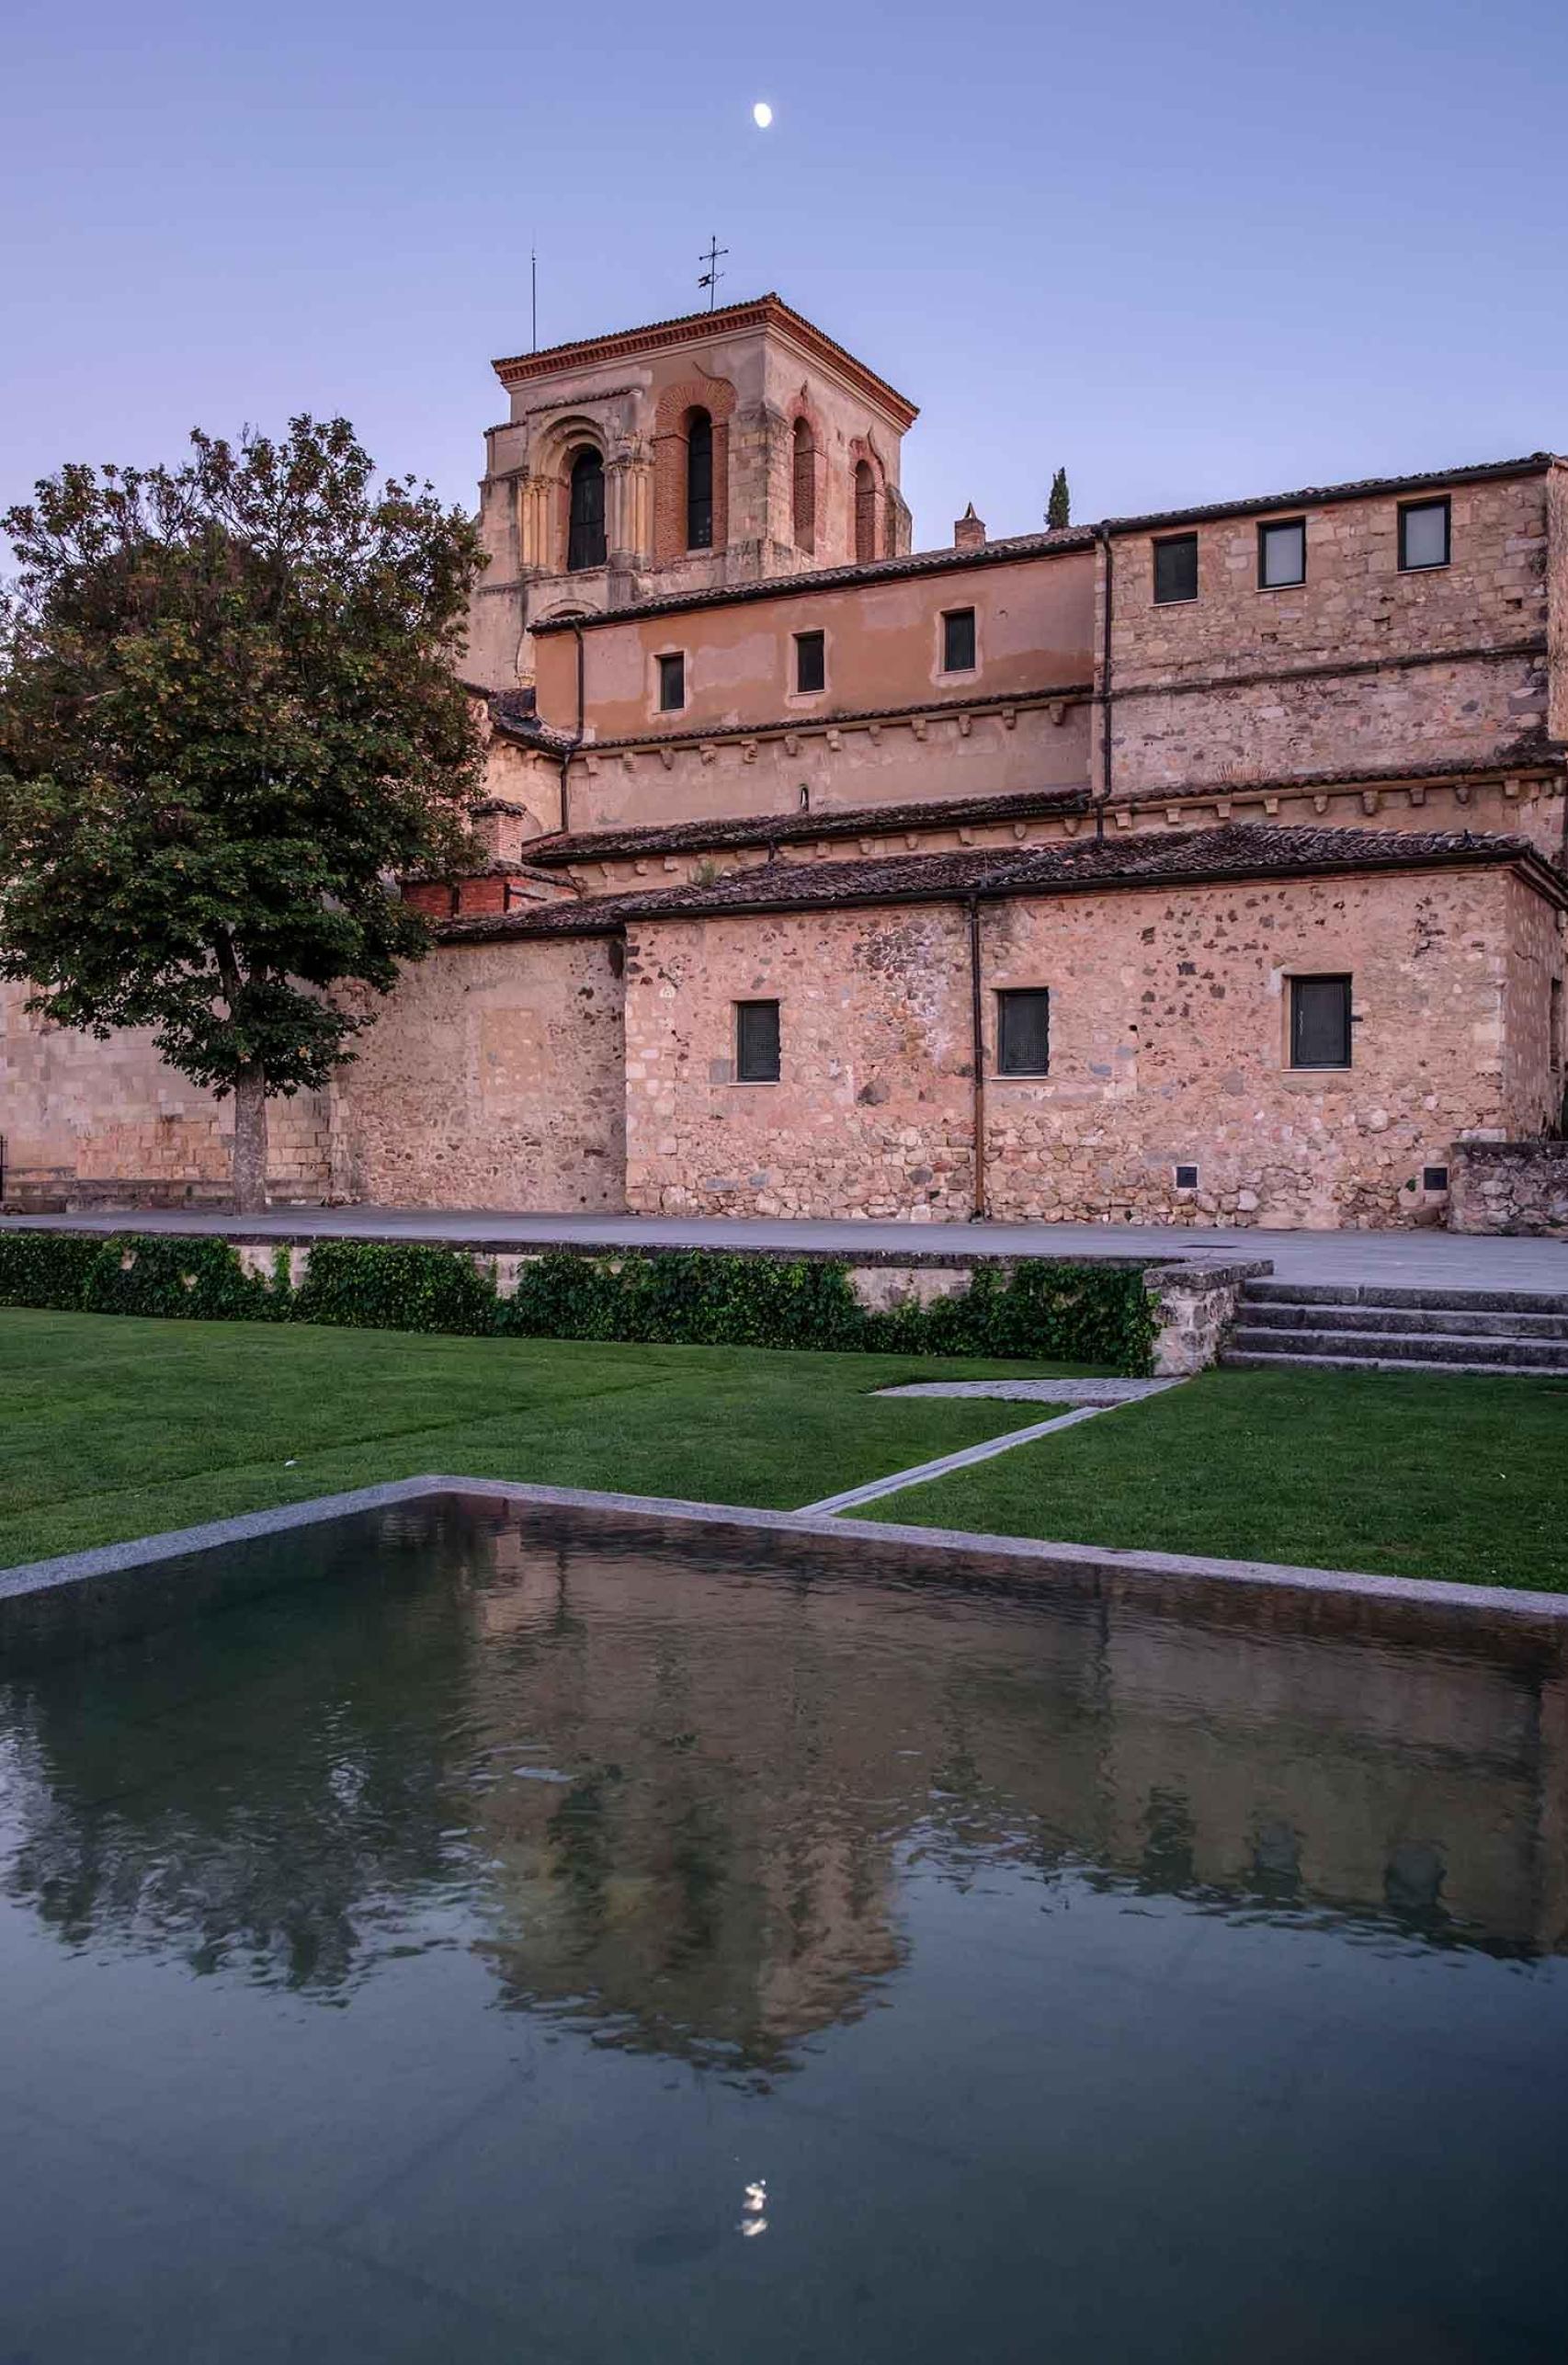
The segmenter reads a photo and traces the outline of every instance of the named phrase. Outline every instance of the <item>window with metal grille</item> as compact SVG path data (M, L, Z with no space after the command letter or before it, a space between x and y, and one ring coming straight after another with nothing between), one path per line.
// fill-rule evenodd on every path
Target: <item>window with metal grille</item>
M1445 1165L1427 1165L1423 1168L1423 1189L1430 1194L1448 1191L1449 1181L1449 1169Z
M1285 587L1304 583L1306 575L1305 520L1262 523L1258 529L1258 584L1261 588Z
M794 688L798 693L819 693L825 688L825 638L822 630L797 633L794 637L795 673Z
M976 665L976 612L971 608L943 612L943 671L949 673L973 670Z
M713 470L714 442L712 419L708 412L699 409L689 414L687 435L687 546L688 550L710 549L713 540Z
M779 1080L780 1067L779 1005L777 1000L738 1001L735 1006L736 1041L735 1071L738 1082L774 1082Z
M1015 989L997 992L998 1029L997 1073L1006 1075L1042 1075L1049 1071L1049 992L1045 989Z
M1402 504L1399 508L1399 566L1402 571L1418 571L1449 565L1450 555L1450 504L1447 495L1434 500Z
M1175 1183L1177 1190L1194 1190L1198 1188L1199 1180L1199 1169L1196 1164L1177 1164L1175 1169Z
M1162 538L1153 542L1153 597L1155 604L1169 604L1195 600L1198 596L1198 537L1195 532Z
M659 706L661 712L681 710L686 703L684 653L660 654L657 660L659 682Z
M570 477L569 527L567 562L568 571L579 571L605 564L607 556L603 460L598 452L590 448L580 450L573 461Z
M1346 1068L1351 1064L1351 978L1347 975L1298 976L1290 980L1290 1064L1297 1068Z

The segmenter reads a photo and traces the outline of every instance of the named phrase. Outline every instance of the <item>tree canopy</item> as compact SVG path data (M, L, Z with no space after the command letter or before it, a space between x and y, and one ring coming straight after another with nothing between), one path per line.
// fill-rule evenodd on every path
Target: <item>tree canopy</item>
M394 892L399 873L462 865L482 759L478 729L458 672L470 591L483 563L472 523L412 478L378 483L348 422L298 417L281 440L248 433L237 445L197 432L179 468L66 467L5 518L21 570L0 619L0 972L33 982L32 1007L94 1034L146 1025L171 1065L235 1103L235 1188L241 1207L265 1199L266 1097L324 1085L370 1018L362 989L383 995L429 941L426 925Z

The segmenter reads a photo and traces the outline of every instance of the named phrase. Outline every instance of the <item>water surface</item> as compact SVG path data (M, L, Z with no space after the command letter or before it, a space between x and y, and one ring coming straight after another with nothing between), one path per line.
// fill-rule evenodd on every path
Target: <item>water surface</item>
M1568 1686L1552 1635L1343 1601L954 1581L952 1562L721 1531L597 1528L473 1500L346 1523L327 1573L0 1684L0 2361L210 2360L712 2360L1220 2365L1559 2360L1568 2352Z

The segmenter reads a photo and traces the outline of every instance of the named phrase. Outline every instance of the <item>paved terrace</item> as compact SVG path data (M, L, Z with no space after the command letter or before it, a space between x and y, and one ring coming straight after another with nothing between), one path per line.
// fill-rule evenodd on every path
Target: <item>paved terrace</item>
M495 1251L530 1250L551 1245L615 1248L698 1247L829 1253L858 1257L975 1256L1272 1261L1275 1279L1290 1282L1568 1293L1568 1240L1467 1236L1426 1228L1393 1232L1312 1231L1097 1224L1025 1224L560 1215L485 1211L415 1211L358 1206L334 1209L280 1207L249 1219L215 1211L120 1211L0 1218L0 1229L166 1232L304 1242L325 1238L430 1241Z

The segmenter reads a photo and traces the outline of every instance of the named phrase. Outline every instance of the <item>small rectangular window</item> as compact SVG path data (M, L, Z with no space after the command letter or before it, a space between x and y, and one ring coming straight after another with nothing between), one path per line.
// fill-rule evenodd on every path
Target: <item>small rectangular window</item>
M1427 1165L1423 1168L1423 1189L1429 1193L1439 1193L1448 1191L1449 1179L1449 1169L1446 1165Z
M997 1074L1006 1075L1044 1075L1049 1068L1049 992L1044 989L1001 990L998 994L998 1034Z
M735 1006L736 1029L736 1077L740 1082L778 1082L780 1073L780 1045L779 1006L777 1000L738 1002Z
M795 689L801 693L822 692L825 686L825 638L822 630L798 633L794 637L795 663Z
M1348 1068L1351 1063L1351 978L1347 975L1298 976L1290 980L1290 1064L1297 1069Z
M1199 1169L1196 1164L1178 1164L1175 1169L1176 1188L1179 1190L1195 1190L1199 1188Z
M1161 539L1153 542L1153 597L1156 605L1195 600L1198 597L1198 534L1188 533Z
M684 652L659 655L657 662L659 679L659 707L661 711L672 711L683 709L686 702Z
M1261 588L1282 587L1302 584L1306 576L1305 520L1298 519L1285 522L1261 524L1258 529L1258 584Z
M943 649L942 670L946 673L971 671L976 666L976 613L972 608L943 612Z
M1399 505L1399 566L1402 571L1417 571L1449 565L1450 554L1450 504L1447 495L1437 499Z

